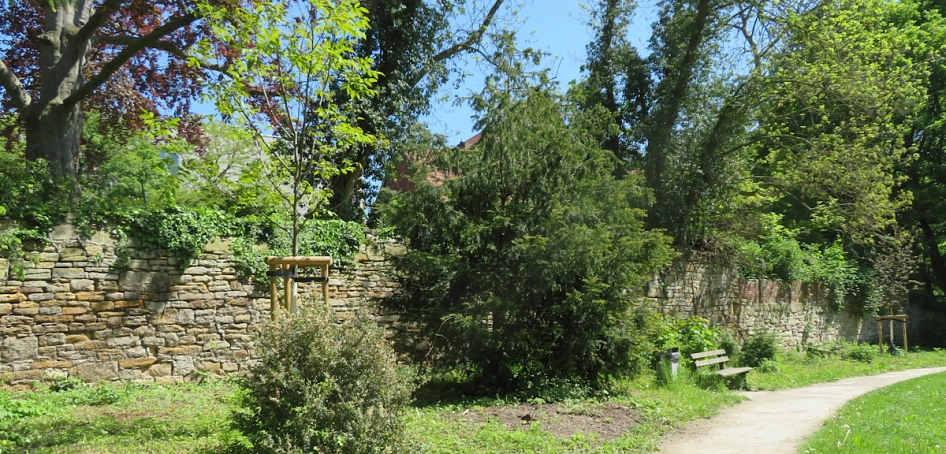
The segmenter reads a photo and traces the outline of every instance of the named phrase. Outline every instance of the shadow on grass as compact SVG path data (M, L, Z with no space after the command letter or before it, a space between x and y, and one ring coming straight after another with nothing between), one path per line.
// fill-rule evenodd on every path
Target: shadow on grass
M193 440L214 435L213 428L206 426L191 427L181 426L169 426L168 422L151 416L137 417L120 416L99 416L89 420L77 420L64 417L58 417L42 421L23 422L19 426L21 439L17 446L26 450L48 449L95 441L96 438L119 437L132 439L139 443L159 442L177 439L189 439Z

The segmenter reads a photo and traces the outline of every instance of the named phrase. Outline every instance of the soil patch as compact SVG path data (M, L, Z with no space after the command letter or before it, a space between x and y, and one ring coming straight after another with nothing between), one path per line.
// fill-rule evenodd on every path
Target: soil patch
M523 404L512 406L501 406L487 407L478 410L468 409L457 415L471 423L499 422L509 430L530 430L534 423L557 438L566 439L578 434L597 434L600 441L607 441L621 437L631 428L640 424L640 418L634 409L615 403L609 402L601 404L580 403L576 404Z

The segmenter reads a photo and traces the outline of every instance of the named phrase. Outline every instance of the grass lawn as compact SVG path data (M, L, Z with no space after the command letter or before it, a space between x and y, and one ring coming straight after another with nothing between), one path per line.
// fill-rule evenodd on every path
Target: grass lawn
M805 442L799 452L806 453L940 453L946 451L946 397L946 372L913 379L871 392L847 403L836 416L829 420L824 427Z
M872 375L888 372L918 368L946 366L946 350L937 349L932 351L910 353L904 356L879 355L869 363L841 359L837 356L823 357L809 357L803 352L781 351L778 360L778 371L764 372L755 369L748 374L749 387L756 390L773 390L804 387L814 384L828 382L850 377Z
M406 410L406 428L417 452L440 453L567 453L653 452L663 436L691 420L711 417L724 407L743 400L734 393L695 386L691 377L666 386L658 386L652 375L618 383L606 399L546 403L539 400L516 404L494 399L468 399L446 403L428 399ZM201 384L187 383L174 385L112 384L55 392L38 385L36 391L0 391L0 452L53 453L198 453L221 452L222 447L239 436L226 426L234 388L227 380ZM946 366L946 351L912 353L906 357L879 357L869 364L835 358L806 359L802 354L782 352L779 372L751 372L749 385L760 390L796 387L853 376L919 367Z

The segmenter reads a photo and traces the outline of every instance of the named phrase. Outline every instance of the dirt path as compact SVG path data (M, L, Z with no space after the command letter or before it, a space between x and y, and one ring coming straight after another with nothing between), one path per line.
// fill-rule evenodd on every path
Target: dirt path
M946 372L946 367L939 367L887 373L879 375L853 378L792 390L747 392L741 394L750 399L724 410L714 418L691 423L686 430L671 436L662 442L661 452L666 454L756 453L774 454L785 453L795 453L805 438L819 429L824 421L836 413L845 402L872 390L913 378L933 373Z

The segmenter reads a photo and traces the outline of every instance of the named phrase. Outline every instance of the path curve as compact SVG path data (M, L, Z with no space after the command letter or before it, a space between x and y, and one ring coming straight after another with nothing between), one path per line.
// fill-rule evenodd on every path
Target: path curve
M803 440L816 431L848 401L872 390L888 386L906 380L934 373L946 372L946 366L893 372L877 375L851 378L791 390L745 392L740 394L750 399L724 410L714 418L691 422L685 430L663 440L660 452L665 454L760 453L771 454L796 453Z

